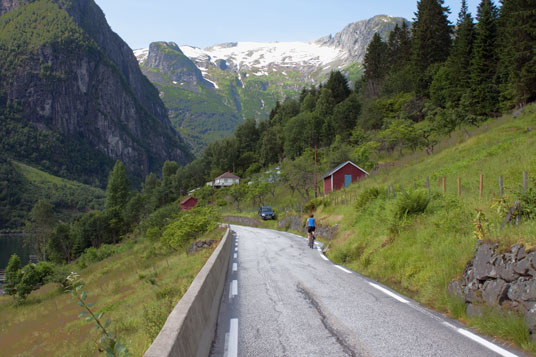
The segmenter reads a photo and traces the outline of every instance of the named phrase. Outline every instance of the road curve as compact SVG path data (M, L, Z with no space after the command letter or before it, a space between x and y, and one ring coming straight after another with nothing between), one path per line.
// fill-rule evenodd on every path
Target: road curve
M491 342L471 332L456 322L424 308L414 301L398 294L376 282L332 263L319 250L307 248L305 238L290 233L232 225L233 245L226 286L222 300L215 339L212 346L211 356L442 356L515 356L521 353Z

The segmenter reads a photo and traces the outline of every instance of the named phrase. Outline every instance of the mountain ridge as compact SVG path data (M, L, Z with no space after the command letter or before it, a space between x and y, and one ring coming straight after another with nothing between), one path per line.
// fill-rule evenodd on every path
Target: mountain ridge
M318 85L327 79L330 71L343 71L352 83L359 78L362 62L368 43L377 31L385 38L396 25L408 20L402 18L383 15L377 16L350 24L334 35L325 36L315 41L303 42L230 42L210 46L204 49L186 45L180 46L173 42L154 42L148 49L138 49L133 51L143 72L160 90L160 95L170 110L172 122L177 130L185 137L191 149L198 153L209 143L215 139L231 135L236 125L248 118L265 119L277 101L281 101L288 97L295 98L303 88L309 85ZM185 76L180 80L167 79L155 73L162 70L162 62L157 65L148 60L156 49L154 43L174 48L178 55L186 57L197 67L191 71L191 81ZM207 91L206 98L198 98L196 102L209 100L211 109L206 113L200 108L191 107L186 99L190 95L186 91L202 96L201 86ZM218 110L227 113L219 118L227 122L218 125L214 118ZM168 64L164 71L170 74L172 65ZM205 82L200 81L199 71ZM188 128L183 127L184 123L188 123ZM180 69L184 75L184 68ZM174 99L168 100L171 95Z

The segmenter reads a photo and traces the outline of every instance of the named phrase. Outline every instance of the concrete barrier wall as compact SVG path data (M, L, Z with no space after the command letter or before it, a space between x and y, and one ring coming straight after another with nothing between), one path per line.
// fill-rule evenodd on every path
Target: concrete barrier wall
M167 321L157 337L145 354L145 357L180 356L208 356L214 336L220 303L223 290L231 252L231 241L229 228L220 243L207 262L198 274L187 291L168 317Z

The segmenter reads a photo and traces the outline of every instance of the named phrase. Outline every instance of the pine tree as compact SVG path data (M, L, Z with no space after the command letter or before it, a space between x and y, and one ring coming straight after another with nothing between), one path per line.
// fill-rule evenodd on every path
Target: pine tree
M422 0L417 2L417 13L416 11L412 31L412 67L414 78L414 84L417 95L420 97L428 95L428 90L431 80L431 75L428 71L431 65L444 62L448 58L451 41L450 35L451 33L450 22L448 19L449 8L443 6L443 0Z
M409 63L411 55L411 45L410 32L408 27L406 21L403 21L401 26L395 25L394 29L390 34L388 39L389 57L388 55L389 67L389 72L394 73L399 72Z
M506 107L510 107L514 105L523 105L528 102L536 100L536 0L503 0L498 23L500 53L499 70L501 85L501 98Z
M364 95L366 96L375 97L379 96L380 92L381 86L388 72L388 46L381 38L380 34L376 32L368 46L364 59L364 73L363 80L365 84Z
M107 211L117 207L121 211L125 206L128 201L129 196L130 192L130 183L126 171L124 164L120 161L116 161L113 170L109 173L108 184L106 190L106 198L105 207Z
M498 109L498 90L496 82L497 58L497 26L498 10L491 0L482 0L478 7L477 18L478 22L475 29L476 35L473 50L473 56L470 68L470 90L464 98L463 103L471 113L478 116L485 115L492 115L496 113Z
M331 90L332 95L336 105L337 104L345 100L349 96L351 92L348 86L348 82L345 76L339 71L332 71L326 84L324 88Z
M470 86L470 68L474 38L474 24L472 16L468 11L466 0L462 0L461 9L458 16L456 27L455 36L450 54L444 66L435 76L430 89L430 96L436 105L453 107L457 106L463 94L467 92Z

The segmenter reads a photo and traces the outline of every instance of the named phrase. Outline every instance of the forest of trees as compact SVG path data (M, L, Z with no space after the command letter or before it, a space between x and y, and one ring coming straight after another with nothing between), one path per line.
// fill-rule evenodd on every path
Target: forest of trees
M345 77L339 72L332 72L325 83L317 87L305 88L297 99L288 98L276 104L267 120L259 122L250 118L240 125L233 136L209 145L196 161L177 171L179 186L185 190L200 186L227 170L246 178L275 163L289 166L304 153L310 157L310 150L318 146L321 168L328 169L344 160L352 159L363 168L369 169L375 166L372 157L425 149L431 154L439 138L464 125L477 125L484 120L516 107L521 107L536 99L536 1L503 0L500 7L491 0L481 0L475 18L468 10L466 0L462 1L456 25L447 20L450 9L440 0L418 0L413 24L397 26L385 40L376 34L367 48L362 78L350 88Z

